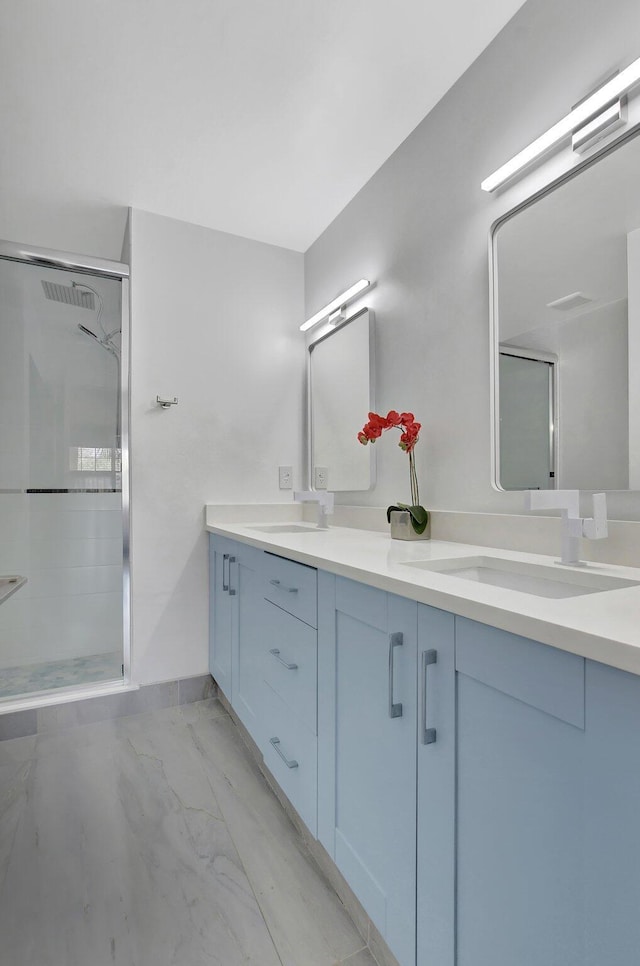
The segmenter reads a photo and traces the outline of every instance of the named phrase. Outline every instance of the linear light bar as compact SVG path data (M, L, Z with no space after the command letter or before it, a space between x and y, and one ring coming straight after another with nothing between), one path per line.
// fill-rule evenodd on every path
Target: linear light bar
M481 183L482 190L490 192L497 188L582 126L640 82L640 58L638 58L582 102L546 132L498 169Z
M359 294L368 288L371 283L365 279L361 279L348 289L325 306L314 315L305 321L300 327L300 331L305 331L329 317L329 315L352 300Z

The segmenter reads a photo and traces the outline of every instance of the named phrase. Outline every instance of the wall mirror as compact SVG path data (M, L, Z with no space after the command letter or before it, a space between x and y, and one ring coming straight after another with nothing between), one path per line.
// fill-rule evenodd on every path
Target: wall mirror
M356 437L370 410L374 410L374 322L372 313L365 308L308 346L308 389L309 393L308 458L309 483L312 488L336 491L358 491L371 489L375 481L375 447L361 445Z
M613 490L640 489L640 213L640 137L635 133L499 221L492 232L492 329L493 353L494 485L503 490L542 488Z

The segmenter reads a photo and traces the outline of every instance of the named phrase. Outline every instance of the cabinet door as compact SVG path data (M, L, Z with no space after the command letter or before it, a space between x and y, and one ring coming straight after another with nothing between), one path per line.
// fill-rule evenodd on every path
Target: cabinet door
M457 776L456 909L457 966L581 966L585 965L584 892L584 660L580 657L458 617L456 621L457 721ZM611 962L606 955L599 963Z
M233 600L229 593L230 559L232 555L229 546L219 550L213 534L209 541L210 618L209 637L209 671L224 694L230 699L232 690L232 610Z
M419 693L418 754L417 933L418 964L426 966L454 966L455 932L455 700L454 615L421 604L418 609L418 668Z
M417 604L349 580L323 575L320 587L319 637L319 780L319 837L402 966L415 963L416 733L416 680ZM327 599L334 580L333 607Z
M232 662L232 680L231 703L234 710L254 739L259 740L261 694L262 690L262 662L261 657L263 625L264 591L260 551L240 545L236 554L236 559L231 568L230 591L234 598Z
M587 937L584 966L628 966L639 962L640 953L640 677L588 660L586 673L587 753L584 802L586 811L585 848L586 859L585 878L587 891L585 911Z

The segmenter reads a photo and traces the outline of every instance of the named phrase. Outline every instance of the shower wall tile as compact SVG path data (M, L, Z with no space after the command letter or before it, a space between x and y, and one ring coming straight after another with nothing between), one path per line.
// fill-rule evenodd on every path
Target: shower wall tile
M122 537L112 539L51 539L47 540L35 539L30 540L30 564L33 569L44 569L58 567L79 567L122 564Z
M0 667L10 667L40 663L49 660L59 661L64 659L115 651L122 646L122 592L71 595L59 597L21 598L17 594L4 604L0 616Z
M23 494L0 493L0 533L2 537L2 541L15 542L23 540L28 526L28 498ZM6 454L3 453L3 461Z
M122 566L110 566L40 570L31 572L27 583L21 590L19 599L103 593L122 593Z
M30 567L30 552L28 542L23 535L17 539L10 540L0 539L0 573L7 575L12 574L26 574Z
M72 539L76 540L87 539L121 539L122 529L122 517L120 509L85 509L56 511L48 509L31 509L29 516L30 536L40 540Z
M91 510L107 510L120 511L121 505L121 492L111 493L106 492L100 493L47 493L29 494L30 507L33 512L45 511L55 514L69 512L81 512ZM87 484L78 482L78 486Z

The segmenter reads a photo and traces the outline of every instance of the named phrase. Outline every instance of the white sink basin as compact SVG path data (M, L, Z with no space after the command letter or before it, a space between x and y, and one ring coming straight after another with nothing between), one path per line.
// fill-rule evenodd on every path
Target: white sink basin
M292 524L277 524L251 527L250 529L264 533L283 534L292 533L315 533L319 532L318 528L312 525L307 525L291 523Z
M549 598L565 598L614 590L639 585L639 581L605 575L591 573L586 570L541 565L488 556L476 556L437 561L425 560L408 562L404 565L480 583Z

